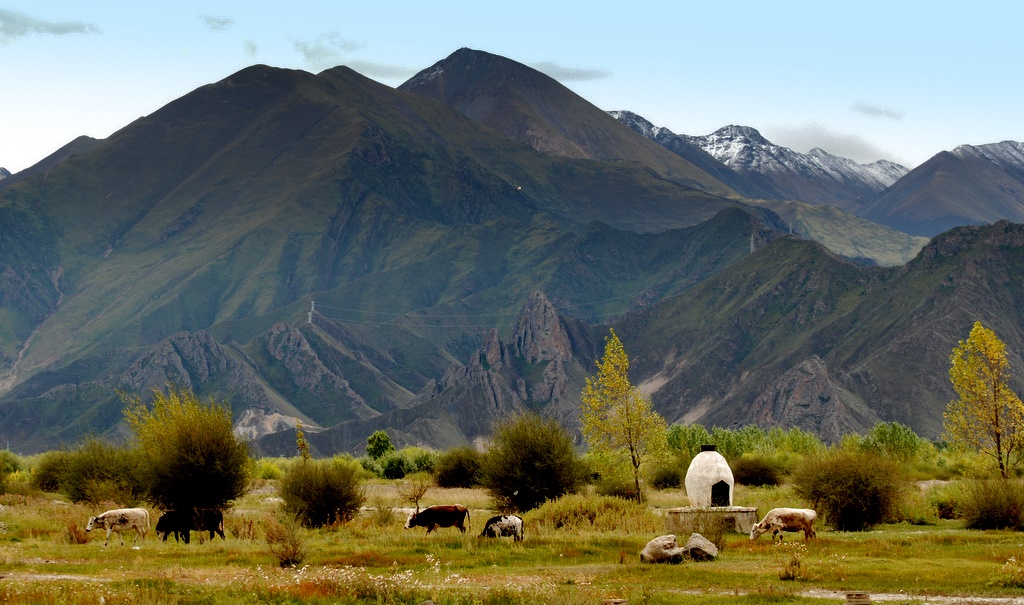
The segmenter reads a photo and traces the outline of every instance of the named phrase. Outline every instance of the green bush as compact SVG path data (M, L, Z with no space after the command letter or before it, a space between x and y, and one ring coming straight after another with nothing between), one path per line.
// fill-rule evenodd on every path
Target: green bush
M395 452L395 448L386 432L382 430L378 430L371 434L367 441L366 451L368 456L374 460L378 460L391 453Z
M480 478L481 484L490 494L498 510L526 511L535 508L544 502L577 490L582 480L583 473L570 436L555 420L534 414L525 414L505 421L496 427L491 447L482 459Z
M1021 530L1024 526L1024 484L1020 480L989 479L969 481L964 485L961 506L965 527L969 529L1006 529Z
M646 533L664 528L664 520L645 505L621 498L609 496L591 496L580 494L568 494L559 498L548 501L526 514L524 520L533 527L555 530L567 530L592 529L602 531L633 531Z
M891 517L898 506L902 486L901 471L895 462L868 452L841 449L828 452L823 455L809 458L795 470L793 478L795 493L811 504L831 526L840 531L858 531L868 529Z
M737 484L754 487L775 486L781 483L781 471L773 461L754 455L744 455L730 463L734 479Z
M73 502L89 502L94 504L102 502L114 502L127 506L134 506L142 500L146 492L146 482L138 471L140 459L136 451L112 445L97 438L88 438L76 449L54 457L52 467L43 470L49 475L46 480L47 487L52 487L55 478L58 490Z
M310 528L323 527L350 520L358 511L366 499L359 477L359 470L353 462L334 459L330 460L308 460L292 466L280 483L279 491L284 503L284 509L297 518L302 525Z
M632 477L625 472L606 474L600 476L594 485L596 493L602 496L618 498L629 500L636 502L645 502L645 493L637 494L635 484Z
M435 469L438 459L438 454L434 451L416 447L403 448L402 452L411 464L412 469L410 473L418 472L433 473Z
M685 467L675 461L655 467L650 474L650 485L656 489L662 490L671 489L676 489L681 487L685 478Z
M381 471L380 476L386 479L401 479L414 470L413 465L400 453L391 453L378 460Z
M135 441L142 460L142 474L146 477L149 499L156 505L167 510L202 508L222 509L246 492L253 467L246 443L238 439L234 433L230 411L226 405L211 401L203 405L191 391L170 389L168 393L155 392L151 408L137 398L128 398L125 416L135 435Z
M42 454L31 471L30 484L35 488L45 492L54 493L62 490L63 477L66 475L71 453L63 450L54 450Z
M444 452L439 456L434 470L435 480L438 486L444 488L469 488L479 485L479 475L483 454L470 447L460 447Z
M916 459L924 448L924 443L914 432L911 428L894 421L878 423L874 426L861 443L861 448L887 458L893 459L904 463Z

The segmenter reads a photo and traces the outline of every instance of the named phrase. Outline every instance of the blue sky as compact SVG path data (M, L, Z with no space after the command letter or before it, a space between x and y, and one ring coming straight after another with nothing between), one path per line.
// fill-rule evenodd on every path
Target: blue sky
M589 2L410 2L290 1L267 6L256 2L93 3L0 1L0 165L14 172L25 169L80 134L101 138L198 87L255 63L317 72L341 63L392 87L459 48L468 47L502 55L544 71L604 110L629 109L679 134L702 135L729 124L752 126L776 143L804 152L816 146L863 163L885 158L912 167L958 145L1024 139L1024 2L820 2L655 2L639 0L619 5Z

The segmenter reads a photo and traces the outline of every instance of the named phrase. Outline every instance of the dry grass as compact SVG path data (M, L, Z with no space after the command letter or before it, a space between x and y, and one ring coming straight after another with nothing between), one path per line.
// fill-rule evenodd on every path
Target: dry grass
M808 591L839 593L853 589L915 596L928 595L1019 596L1024 576L1019 534L1008 531L967 531L955 520L920 526L906 524L881 527L879 531L845 534L819 528L817 540L787 537L782 546L736 534L725 535L721 557L713 562L663 566L641 565L637 553L665 527L639 520L557 529L528 524L524 543L477 538L490 504L481 490L430 490L423 501L430 504L460 502L474 510L466 535L448 527L427 535L424 529L404 530L401 523L380 524L370 509L340 527L306 532L304 538L305 558L299 567L282 569L265 541L266 528L281 506L269 486L240 500L226 518L229 539L189 544L156 541L152 532L138 550L113 541L106 549L94 535L86 544L73 544L67 537L69 519L83 523L98 511L45 497L3 496L0 521L8 528L0 537L0 603L104 603L419 603L431 598L437 603L528 603L591 604L613 597L630 599L631 603L799 602ZM737 490L738 503L756 502L762 510L791 502L787 489ZM381 482L367 486L368 495L393 503L395 486ZM655 494L664 508L683 504L676 493Z

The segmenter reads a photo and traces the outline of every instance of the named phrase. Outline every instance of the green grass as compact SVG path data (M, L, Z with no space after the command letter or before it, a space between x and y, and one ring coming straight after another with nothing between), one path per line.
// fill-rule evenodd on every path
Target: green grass
M344 526L305 532L307 557L298 568L280 569L265 543L264 523L278 513L272 481L242 498L226 517L228 540L193 538L192 544L157 541L152 532L138 550L121 546L115 536L105 549L102 535L90 535L87 544L70 543L68 525L82 525L105 506L72 505L49 496L0 495L0 602L7 603L419 603L430 598L439 603L598 603L607 598L627 598L632 603L824 603L823 598L842 599L847 591L902 595L905 602L933 596L1019 597L1024 581L1024 548L1020 534L1008 531L969 531L953 520L931 525L886 525L869 532L841 533L819 528L817 539L807 542L789 535L781 545L739 534L728 534L720 556L715 562L661 566L640 564L637 553L664 528L624 519L623 525L641 529L554 529L527 515L526 539L522 543L477 538L489 512L487 495L480 490L431 488L420 505L460 502L472 508L469 532L402 530L405 512L396 508L389 524L381 526L370 510ZM781 505L793 497L787 488L739 489L736 500L762 507ZM375 481L366 486L371 501L403 506L392 483ZM651 502L661 508L686 504L681 491L652 493Z

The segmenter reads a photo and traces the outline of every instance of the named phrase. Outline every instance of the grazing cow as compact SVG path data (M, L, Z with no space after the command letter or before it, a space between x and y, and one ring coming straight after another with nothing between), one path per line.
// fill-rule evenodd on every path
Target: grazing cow
M210 540L213 540L215 533L225 540L223 513L220 509L196 509L194 516L194 529L201 532L208 531Z
M511 515L501 515L492 517L486 522L485 527L480 537L500 538L501 537L513 537L515 542L522 541L524 536L524 526L522 517Z
M193 516L190 510L167 510L158 520L155 529L159 538L166 541L170 534L174 534L176 541L181 540L188 544L190 543L190 534L193 527Z
M142 508L126 508L110 510L88 520L86 531L90 532L95 528L106 530L106 539L104 543L104 548L108 544L111 533L117 531L122 547L124 543L122 532L132 530L136 532L135 540L133 544L144 540L150 526L148 511Z
M783 537L781 532L787 531L791 532L800 531L804 532L805 539L817 537L812 526L816 518L816 511L810 509L778 508L769 511L761 521L752 527L749 539L754 540L767 531L772 531L772 542L777 535L781 543Z
M182 509L180 510L170 510L163 514L158 521L156 527L157 534L164 542L172 532L175 536L177 542L179 538L187 544L190 544L190 532L194 530L202 532L208 530L211 541L215 534L226 540L223 528L223 512L217 509L196 509L192 510Z
M469 518L469 512L467 508L458 504L453 505L435 505L410 514L404 529L410 529L417 526L427 527L427 535L437 527L456 527L464 534L466 530L464 524Z

